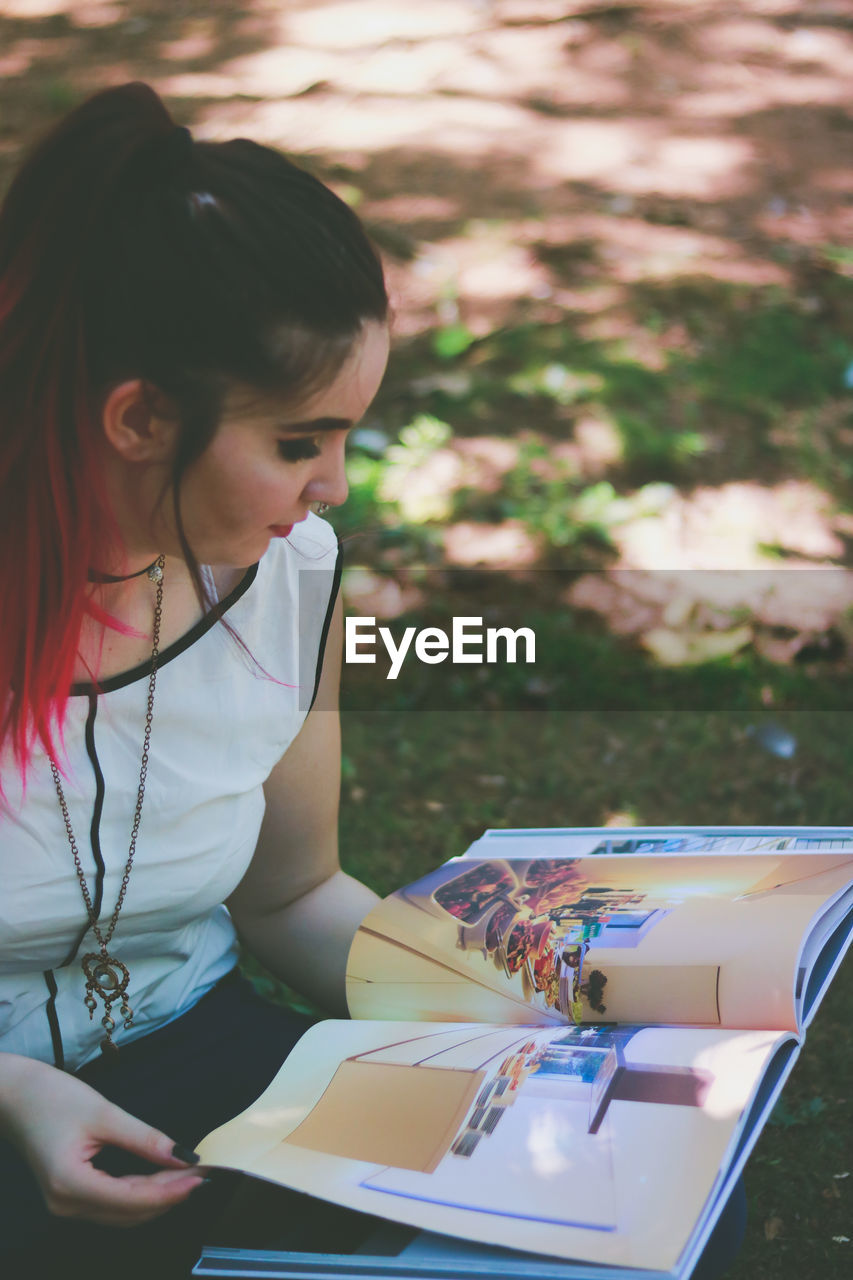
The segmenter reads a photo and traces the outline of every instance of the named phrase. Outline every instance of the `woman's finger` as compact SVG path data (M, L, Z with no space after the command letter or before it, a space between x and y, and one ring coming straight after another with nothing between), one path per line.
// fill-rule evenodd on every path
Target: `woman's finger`
M84 1217L105 1225L135 1225L156 1216L184 1200L204 1183L202 1175L176 1169L150 1175L138 1174L114 1177L86 1163L78 1172L72 1188L51 1187L49 1202L52 1212L65 1217Z
M138 1155L153 1164L173 1168L182 1168L197 1163L198 1158L195 1153L175 1143L173 1138L150 1126L113 1104L107 1104L98 1126L96 1135L101 1141Z

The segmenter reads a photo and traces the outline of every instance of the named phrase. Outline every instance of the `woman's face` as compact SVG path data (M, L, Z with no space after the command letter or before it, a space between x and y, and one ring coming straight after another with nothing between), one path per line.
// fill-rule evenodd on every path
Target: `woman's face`
M360 420L376 394L387 364L389 341L387 325L368 320L342 368L333 381L298 404L285 407L273 399L260 398L256 393L233 391L226 398L222 420L209 447L186 471L181 484L181 513L188 542L199 562L212 565L248 566L261 558L273 537L287 535L293 525L305 519L312 504L341 505L348 493L344 464L345 440L350 429Z

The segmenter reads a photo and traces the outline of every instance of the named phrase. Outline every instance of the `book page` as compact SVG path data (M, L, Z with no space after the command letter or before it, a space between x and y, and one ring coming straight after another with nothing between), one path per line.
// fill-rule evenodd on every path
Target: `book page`
M814 921L853 881L853 855L841 853L759 853L628 856L606 853L574 858L455 859L380 903L366 918L355 937L348 964L347 997L353 1017L430 1020L462 1020L552 1024L609 1022L714 1025L743 1029L763 1025L796 1032L803 977L797 966Z
M853 827L732 827L667 826L662 827L532 828L490 828L461 855L462 859L479 861L491 858L561 858L591 855L712 854L727 855L764 852L812 853L816 852L853 855Z
M206 1138L198 1148L203 1164L234 1168L352 1208L432 1231L524 1250L606 1264L672 1270L685 1249L735 1147L739 1125L773 1056L790 1052L795 1042L773 1033L631 1026L596 1028L355 1022L326 1022L311 1029L294 1050L271 1086L251 1108Z

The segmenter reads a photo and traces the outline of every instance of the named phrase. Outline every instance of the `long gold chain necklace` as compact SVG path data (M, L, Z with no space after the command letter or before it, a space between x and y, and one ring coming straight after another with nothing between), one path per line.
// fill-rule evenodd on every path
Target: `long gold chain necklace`
M128 855L116 904L105 933L101 930L83 870L57 765L51 755L49 761L63 819L90 925L100 950L87 953L82 957L82 966L86 982L84 1002L93 1021L98 998L104 1003L104 1013L101 1022L105 1034L99 1046L104 1054L117 1054L119 1049L111 1037L117 1022L111 1017L113 1004L119 1000L124 1029L133 1026L133 1014L127 995L130 976L127 966L108 951L125 898L133 863L140 824L147 776L158 659L164 576L164 558L162 554L148 572L149 578L157 583L152 632L151 668L148 685L147 703L139 781Z

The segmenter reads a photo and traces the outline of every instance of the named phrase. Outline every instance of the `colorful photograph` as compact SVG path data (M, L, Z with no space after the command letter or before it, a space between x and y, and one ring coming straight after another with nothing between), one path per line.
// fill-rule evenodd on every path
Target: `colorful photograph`
M348 1000L355 1016L447 1019L492 1016L518 1022L593 1024L600 1021L798 1029L803 1019L802 941L814 922L850 882L853 857L843 852L797 853L759 851L737 855L592 855L578 858L454 860L385 900L364 922L353 943L348 970ZM486 1013L472 1014L472 988Z

